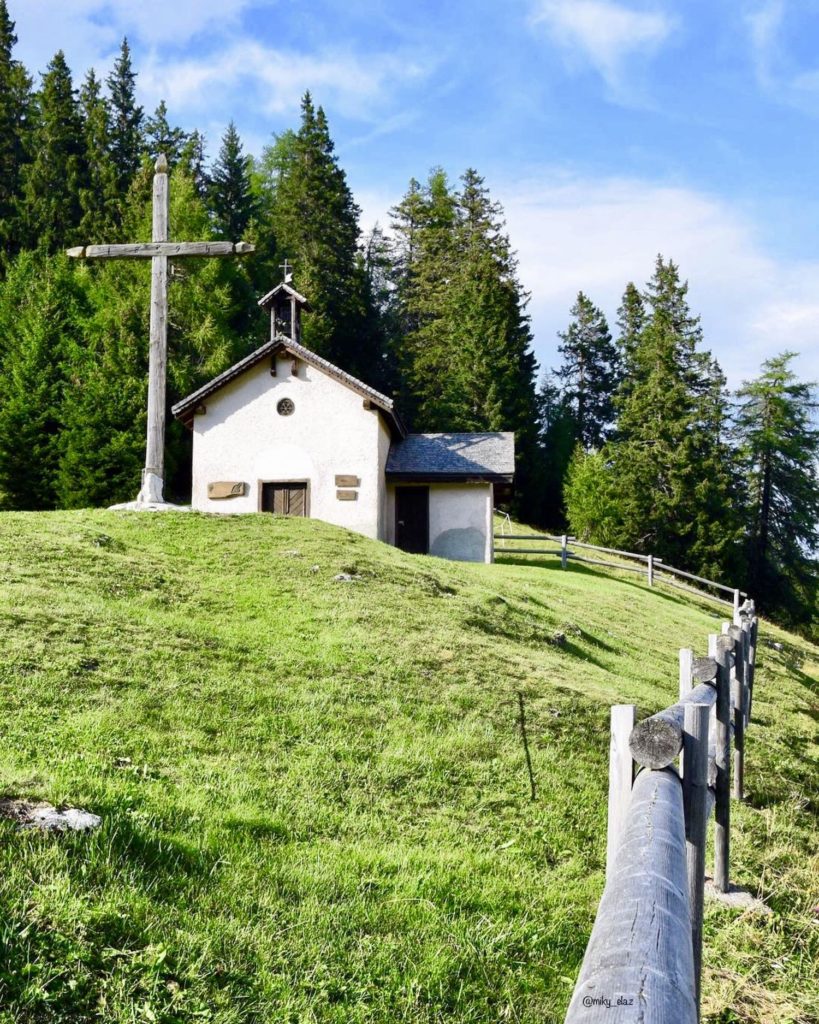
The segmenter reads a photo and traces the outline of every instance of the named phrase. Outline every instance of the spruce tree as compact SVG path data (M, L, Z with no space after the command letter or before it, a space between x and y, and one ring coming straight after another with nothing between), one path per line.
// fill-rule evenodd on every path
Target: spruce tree
M304 320L303 343L357 376L369 381L383 354L365 348L366 337L361 330L367 299L358 260L359 212L336 156L323 109L315 107L308 92L302 100L300 128L284 145L280 139L265 156L266 164L276 171L264 178L264 201L280 257L287 256L295 265L295 286L309 298L314 311Z
M24 166L30 160L33 105L30 79L21 63L13 59L12 52L17 40L14 23L9 16L6 0L0 0L0 253L7 259L19 251L21 240L21 206Z
M254 213L254 201L251 182L251 158L242 152L242 145L235 123L231 120L223 137L218 158L211 170L208 195L217 236L228 240L238 240L242 238Z
M84 185L80 192L81 219L79 233L84 241L91 243L112 239L119 212L119 201L115 171L110 152L109 112L107 104L101 93L101 85L92 68L88 73L80 93L80 105L83 127L86 173Z
M648 318L635 344L629 390L622 399L616 441L609 453L618 485L621 528L620 546L656 554L674 564L708 575L726 575L736 557L739 532L736 483L726 440L725 383L719 366L709 353L700 350L702 335L699 318L692 315L687 302L687 284L681 281L676 265L659 257L644 297Z
M168 121L166 104L163 99L157 107L153 117L146 118L145 125L145 143L147 150L154 162L161 153L165 155L171 168L175 167L182 157L191 138L185 131L178 127L172 127Z
M135 91L136 74L133 70L130 49L127 38L123 38L120 53L107 80L110 97L111 121L110 129L112 158L117 177L117 184L121 197L125 196L140 164L144 150L143 123L144 116L142 108L136 104Z
M192 181L198 195L202 199L206 198L209 182L205 165L205 159L206 143L204 135L195 129L188 137L181 149L179 159L179 163L186 176Z
M761 609L791 625L806 625L815 617L819 578L816 551L819 540L819 479L816 472L819 459L819 430L814 427L817 401L815 385L798 380L790 366L795 354L788 351L764 362L759 378L745 382L737 394L738 405L735 430L748 491L749 526L747 532L748 570L747 588Z
M612 341L605 316L581 290L570 312L573 319L567 330L559 334L561 341L559 349L564 361L556 373L562 382L564 395L574 417L576 440L587 450L599 448L610 434L615 415L614 400L620 377L620 364L618 352Z
M85 144L79 107L70 72L63 54L60 50L49 64L36 98L37 122L34 138L34 158L24 171L24 211L27 241L31 248L40 245L52 252L74 243L78 238L78 227L82 218L81 190L86 187L87 175Z

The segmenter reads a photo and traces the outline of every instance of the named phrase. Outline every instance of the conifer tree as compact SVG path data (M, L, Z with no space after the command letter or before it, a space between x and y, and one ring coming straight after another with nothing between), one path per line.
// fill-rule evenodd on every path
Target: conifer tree
M147 150L154 162L160 154L164 154L168 161L170 168L174 168L181 158L191 137L181 128L171 126L168 120L166 103L163 99L157 107L153 117L148 117L145 122L145 143Z
M26 231L29 247L42 246L51 252L71 244L77 239L77 229L82 217L81 190L86 187L87 171L82 123L76 94L63 53L59 51L49 64L36 98L37 122L34 138L34 158L24 169L24 192Z
M792 625L803 625L815 618L819 573L815 555L819 538L819 479L816 472L819 459L819 432L814 425L817 402L815 385L799 381L790 366L795 353L787 352L765 361L759 378L745 382L737 394L738 403L735 430L748 488L749 527L747 533L748 563L747 587L760 608Z
M186 176L193 182L196 191L201 200L206 198L209 182L205 166L205 159L206 143L204 135L195 129L188 137L181 149L179 159L180 165Z
M144 149L143 124L143 109L136 104L135 91L136 74L133 69L130 48L126 37L121 44L120 53L107 80L110 97L111 120L110 129L112 158L117 177L117 185L121 196L124 197L139 166Z
M581 290L570 312L573 319L567 330L559 334L561 341L559 349L564 361L556 373L562 382L564 395L574 417L576 439L587 450L599 448L610 434L614 418L614 399L620 376L619 355L612 341L605 316Z
M659 257L645 296L647 320L637 339L632 358L634 368L628 392L623 399L617 427L618 441L609 451L618 487L622 534L619 545L658 554L677 565L709 575L722 574L736 553L739 533L736 486L725 436L725 382L718 365L708 353L700 350L702 335L699 319L691 314L687 301L687 283L681 282L676 265Z
M7 258L14 255L20 248L21 225L20 220L23 177L23 168L31 156L32 104L31 81L22 64L13 58L12 52L17 40L14 23L9 16L6 0L0 0L0 253Z
M235 123L231 120L223 137L218 158L210 172L209 201L214 220L217 236L226 239L237 240L242 238L254 213L254 202L251 183L251 157L243 153L241 141Z
M295 284L310 300L314 311L305 320L303 338L305 344L350 372L367 380L373 380L373 369L380 365L381 353L367 350L361 327L367 299L358 261L359 211L337 159L323 109L315 106L307 92L302 100L300 128L293 136L278 140L274 147L275 153L266 152L266 166L275 167L275 174L264 176L265 201L279 254L288 257L295 265Z
M566 524L566 512L564 500L564 489L567 473L577 444L575 419L558 380L552 372L544 375L537 395L539 427L539 443L543 468L543 497L538 521L554 530L563 529Z
M85 164L87 170L84 185L80 192L81 219L79 233L84 240L91 242L112 238L119 212L119 199L115 172L110 153L109 117L107 104L101 93L101 85L92 68L88 73L80 93L80 104L85 144Z
M0 336L4 344L0 367L0 499L4 508L31 510L55 508L58 500L57 483L61 453L62 410L66 393L70 395L71 381L66 375L66 351L77 327L84 300L65 257L61 253L49 258L41 248L35 252L24 252L16 259L0 292Z

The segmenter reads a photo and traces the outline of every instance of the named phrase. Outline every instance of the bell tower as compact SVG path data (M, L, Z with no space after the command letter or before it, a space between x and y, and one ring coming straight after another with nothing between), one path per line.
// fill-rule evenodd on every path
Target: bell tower
M301 345L301 311L309 312L311 308L306 298L292 287L292 266L286 258L281 268L284 274L282 282L260 299L258 304L270 314L270 340L288 340Z

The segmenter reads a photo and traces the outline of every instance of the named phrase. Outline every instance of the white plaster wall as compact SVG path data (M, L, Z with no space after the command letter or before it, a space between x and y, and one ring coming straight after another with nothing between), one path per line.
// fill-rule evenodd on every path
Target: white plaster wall
M492 515L493 503L493 488L491 483L476 483L428 484L429 490L429 553L440 557L466 561L492 562L494 556ZM387 524L386 539L390 544L395 544L395 487L409 484L392 484L387 486Z
M386 467L392 439L389 429L384 421L383 417L379 416L378 459L378 478L381 482L380 497L378 511L378 526L377 537L382 540L387 540L389 530L387 502L387 489L385 479Z
M291 375L291 358L278 358L276 377L270 375L270 362L267 358L205 400L206 412L195 416L193 427L193 472L192 505L197 510L216 513L246 513L260 510L261 482L284 481L308 481L308 515L378 538L384 505L384 476L380 464L385 428L377 411L363 409L363 397L317 369L300 362L296 376ZM248 491L244 497L216 500L207 497L207 483L219 481L244 481ZM342 501L336 498L335 474L352 475L360 478L357 501ZM281 416L275 407L284 396L292 399L296 409L291 416Z

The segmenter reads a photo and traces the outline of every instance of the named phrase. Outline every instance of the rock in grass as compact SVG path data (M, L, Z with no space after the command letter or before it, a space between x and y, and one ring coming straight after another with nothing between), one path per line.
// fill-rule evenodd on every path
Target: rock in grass
M95 814L76 808L67 808L60 810L47 803L31 803L17 799L8 798L0 800L0 816L15 821L20 828L27 829L33 828L50 832L87 831L97 828L101 823L101 818Z

